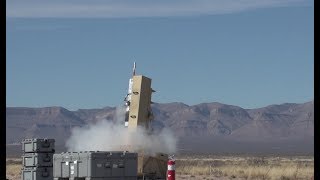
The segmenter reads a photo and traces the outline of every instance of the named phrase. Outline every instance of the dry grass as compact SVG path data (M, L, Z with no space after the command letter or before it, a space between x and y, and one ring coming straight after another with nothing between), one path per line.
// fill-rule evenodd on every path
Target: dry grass
M185 158L177 159L176 164L176 173L180 175L185 175L185 174L196 177L196 176L221 178L252 179L284 180L297 179L313 179L314 169L314 161L313 157L278 158L270 157L267 158L263 157L227 157L207 158L201 157L203 158Z
M6 175L7 179L12 180L20 180L21 175L20 172L21 174L22 163L22 159L11 158L6 160Z

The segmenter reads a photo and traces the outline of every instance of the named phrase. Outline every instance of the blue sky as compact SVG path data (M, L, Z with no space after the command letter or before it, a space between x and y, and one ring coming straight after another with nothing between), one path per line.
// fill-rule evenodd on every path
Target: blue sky
M253 108L288 102L300 103L312 100L314 91L313 79L314 69L314 9L313 1L301 0L270 0L266 1L250 0L211 0L193 0L151 1L141 0L133 1L125 0L87 1L79 0L35 1L7 0L7 64L6 71L7 106L43 107L48 106L62 106L72 110L80 108L97 108L120 105L126 93L133 62L137 61L137 73L153 78L152 87L157 91L153 96L153 101L161 103L180 102L192 105L204 102L218 102L240 106L246 108Z

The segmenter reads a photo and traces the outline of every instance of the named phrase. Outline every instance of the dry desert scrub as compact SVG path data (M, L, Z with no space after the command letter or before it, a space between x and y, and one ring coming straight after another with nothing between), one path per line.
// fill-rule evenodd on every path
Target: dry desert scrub
M6 162L6 175L7 179L12 180L20 180L22 164L21 159L7 159Z
M176 173L179 175L184 175L197 176L201 175L207 177L219 177L223 178L227 177L231 179L233 178L240 179L268 179L272 180L311 179L313 178L314 170L314 161L313 157L300 157L290 158L270 157L266 158L262 157L219 157L215 158L194 158L196 159L188 158L181 158L176 160Z

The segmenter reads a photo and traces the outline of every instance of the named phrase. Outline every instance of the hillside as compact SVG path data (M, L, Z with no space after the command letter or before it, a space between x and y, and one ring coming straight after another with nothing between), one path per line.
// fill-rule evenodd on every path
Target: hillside
M183 146L193 146L193 142L197 138L196 143L202 143L204 147L211 140L216 140L221 141L220 144L227 144L227 141L265 142L282 141L286 142L298 140L313 142L314 130L314 103L312 101L302 104L287 103L278 105L271 105L266 107L255 109L244 109L240 107L218 103L204 103L191 106L181 103L153 104L152 107L155 117L153 125L155 131L160 130L164 127L168 127L173 130L176 136L180 138L180 143ZM91 123L95 123L103 119L112 120L116 113L116 107L107 107L100 109L82 109L75 111L70 111L64 108L60 107L28 108L16 107L6 107L6 140L7 144L18 143L24 138L41 137L55 138L58 145L63 145L65 141L70 135L70 130L74 127L81 127Z

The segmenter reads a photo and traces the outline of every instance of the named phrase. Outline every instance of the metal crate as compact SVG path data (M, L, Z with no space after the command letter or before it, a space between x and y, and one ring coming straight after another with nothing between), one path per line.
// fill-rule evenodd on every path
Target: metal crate
M89 177L85 178L53 178L53 180L137 180L137 178L135 177L125 177L117 178L119 177L113 178L112 177L106 178L108 177L100 178ZM152 179L148 179L146 178L143 180L150 180ZM159 180L166 180L164 179L156 179Z
M27 153L22 156L23 162L23 166L26 167L52 167L53 165L53 153Z
M45 152L52 152L52 154L55 150L54 151L54 146L55 140L53 139L24 139L22 142L22 151L25 153Z
M69 179L78 178L85 178L85 180L93 180L97 179L101 180L124 179L137 179L137 153L123 152L115 151L117 152L96 152L93 151L89 152L70 152L58 154L54 154L53 159L53 174L54 178L71 178Z
M21 180L53 180L52 171L53 173L53 168L51 167L34 167L30 168L23 168L22 171L21 176Z

